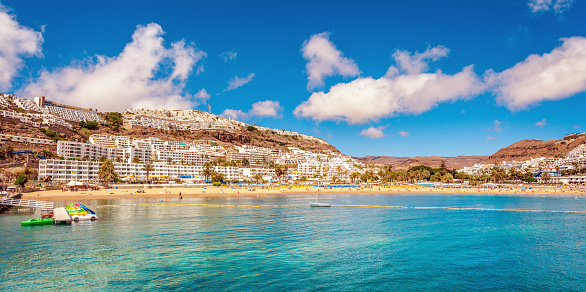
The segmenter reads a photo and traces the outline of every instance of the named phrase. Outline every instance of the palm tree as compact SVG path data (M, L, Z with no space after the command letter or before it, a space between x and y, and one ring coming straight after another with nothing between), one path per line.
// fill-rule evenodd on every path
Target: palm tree
M118 175L115 171L114 165L113 165L112 161L108 160L106 160L100 167L99 173L99 177L100 179L105 181L106 185L108 185L110 180L117 179Z
M174 160L170 157L169 157L166 159L168 164L172 164L170 163Z
M258 173L254 175L253 178L254 179L255 179L257 184L259 184L261 180L262 182L263 178L262 174Z
M208 167L203 169L201 174L204 178L204 181L207 181L208 179L209 177L210 179L213 174L213 170L212 172L211 168Z
M132 163L137 163L135 164L141 163L140 159L136 156L135 155L132 159Z
M147 182L148 184L149 178L149 174L150 172L155 170L155 169L152 163L148 162L150 163L146 163L143 167L142 170L146 172Z

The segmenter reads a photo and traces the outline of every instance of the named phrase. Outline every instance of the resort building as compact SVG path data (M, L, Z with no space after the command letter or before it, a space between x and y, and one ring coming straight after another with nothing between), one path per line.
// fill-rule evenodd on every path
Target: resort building
M60 160L56 159L44 159L39 161L39 167L38 178L48 178L52 181L59 182L68 182L72 180L84 182L96 182L99 178L99 173L100 163L95 161Z
M188 151L174 151L154 150L155 160L160 161L166 162L170 161L176 163L181 163L201 165L205 164L206 162L210 162L210 158L205 156L205 155L197 152L186 150Z
M0 141L11 141L27 143L36 144L50 145L54 147L55 143L53 140L36 138L27 137L10 135L2 134L0 134Z

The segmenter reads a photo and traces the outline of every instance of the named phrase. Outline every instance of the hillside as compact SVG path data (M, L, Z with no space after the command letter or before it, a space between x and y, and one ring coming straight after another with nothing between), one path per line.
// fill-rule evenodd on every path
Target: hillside
M320 143L306 139L300 136L295 136L275 134L270 131L256 129L250 132L245 126L238 130L211 129L193 130L169 130L149 128L138 126L116 132L106 127L100 125L97 129L90 130L91 134L121 135L141 139L151 137L157 137L164 140L187 142L193 142L194 140L207 141L212 140L225 147L233 145L239 146L243 144L287 151L287 147L295 147L315 152L327 149L335 152L339 152L335 147L329 144Z
M536 140L522 140L500 150L487 158L483 163L499 163L503 161L524 161L532 159L530 158L545 157L550 158L559 155L564 155L579 145L586 144L586 134L577 134L572 136L568 136L564 139L559 139L546 141Z
M487 159L487 156L465 156L449 157L431 156L427 157L423 156L413 157L403 157L381 156L367 156L363 157L353 157L353 158L365 163L382 164L392 164L395 169L407 169L410 167L418 165L424 165L436 168L441 166L443 160L445 161L446 167L450 169L460 169L466 166L471 166L477 163L479 163Z

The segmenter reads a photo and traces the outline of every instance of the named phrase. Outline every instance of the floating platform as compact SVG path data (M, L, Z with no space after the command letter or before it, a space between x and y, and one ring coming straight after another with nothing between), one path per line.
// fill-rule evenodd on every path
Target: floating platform
M72 218L64 207L58 207L60 208L55 208L53 212L53 216L54 224L71 224Z

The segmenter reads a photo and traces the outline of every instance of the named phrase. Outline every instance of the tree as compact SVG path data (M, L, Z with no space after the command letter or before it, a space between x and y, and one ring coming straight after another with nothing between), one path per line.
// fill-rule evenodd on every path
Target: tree
M111 160L107 160L101 164L99 171L99 178L104 181L105 181L106 185L108 185L110 180L114 180L114 179L118 178L118 174L115 171L114 165Z
M212 176L211 174L212 182L222 182L224 179L224 174L214 171L212 171Z
M247 158L243 158L242 161L242 165L245 166L249 166L250 164L249 160Z
M140 159L136 156L132 158L132 163L141 163Z
M116 112L109 112L103 117L106 121L106 125L114 131L118 132L119 131L121 126L123 125L122 116L120 113Z
M105 156L101 156L99 159L100 162L105 162L107 159L107 157Z
M209 177L210 178L212 177L213 171L210 166L204 167L201 174L204 178L204 181L207 181Z
M170 163L174 160L170 157L169 156L166 160L168 164L172 164Z
M27 183L29 179L27 175L23 174L20 174L16 177L15 184L21 187L22 188Z
M280 184L281 182L281 177L285 174L287 173L288 169L289 168L285 165L280 165L276 164L274 168L275 169L275 173L279 181Z
M256 182L258 185L261 181L262 183L263 178L262 174L258 173L254 175L253 178Z
M7 145L5 149L6 149L6 156L9 160L12 156L12 153L14 150L12 146L11 145Z
M146 163L143 167L142 170L146 172L147 180L147 184L149 180L149 176L150 172L155 170L155 169L152 163L148 162L150 163Z

